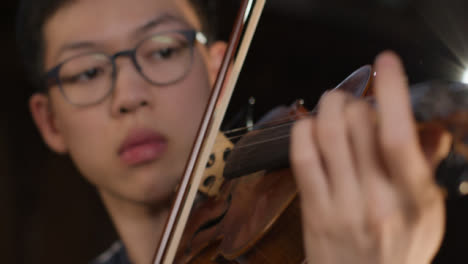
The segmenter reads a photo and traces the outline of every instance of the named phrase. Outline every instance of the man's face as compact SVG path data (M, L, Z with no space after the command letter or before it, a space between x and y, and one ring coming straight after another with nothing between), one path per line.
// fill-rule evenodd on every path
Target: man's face
M31 100L31 108L36 121L46 141L55 151L68 153L84 176L103 194L143 203L153 204L167 199L174 189L182 173L208 99L214 72L210 50L199 44L195 44L192 68L183 80L167 86L154 86L147 82L138 72L128 57L117 58L117 76L113 93L99 104L83 107L77 107L66 101L57 86L51 87L49 96L35 95ZM200 29L200 22L190 4L185 0L77 0L61 8L45 24L45 66L46 71L68 58L87 52L103 52L110 54L123 50L131 49L142 40L156 33L184 29ZM148 23L166 15L175 17L155 26L145 27ZM82 46L73 44L84 42L92 44Z

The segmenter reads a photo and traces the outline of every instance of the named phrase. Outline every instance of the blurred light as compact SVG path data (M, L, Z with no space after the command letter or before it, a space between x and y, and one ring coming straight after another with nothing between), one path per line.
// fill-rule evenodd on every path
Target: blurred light
M466 70L465 70L462 80L462 82L468 84L468 69Z

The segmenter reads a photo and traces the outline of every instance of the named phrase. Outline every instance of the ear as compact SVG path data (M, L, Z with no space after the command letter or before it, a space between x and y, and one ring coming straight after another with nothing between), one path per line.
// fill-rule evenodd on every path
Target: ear
M30 110L34 121L40 132L45 143L54 151L58 153L63 154L67 152L66 145L63 136L57 128L56 125L55 117L52 110L48 96L43 94L36 93L30 98L29 103Z
M209 57L210 58L209 71L210 80L212 84L214 83L219 71L227 48L227 42L218 41L211 44L208 49Z

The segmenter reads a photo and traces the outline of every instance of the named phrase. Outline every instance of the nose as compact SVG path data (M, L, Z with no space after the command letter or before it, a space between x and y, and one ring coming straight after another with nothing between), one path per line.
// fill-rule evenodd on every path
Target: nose
M134 112L143 107L151 107L153 100L153 96L151 91L152 85L145 80L137 70L132 61L127 59L128 60L123 60L116 64L114 90L112 96L112 107L111 111L114 116L120 116Z

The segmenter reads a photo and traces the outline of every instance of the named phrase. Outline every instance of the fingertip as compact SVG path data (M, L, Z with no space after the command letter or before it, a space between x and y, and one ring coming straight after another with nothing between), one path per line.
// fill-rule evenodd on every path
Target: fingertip
M395 52L387 50L381 53L376 57L375 64L376 75L374 85L376 98L379 105L384 109L389 107L404 104L406 108L409 103L408 88L408 82L403 63L399 56Z
M388 50L381 53L376 57L375 62L375 67L377 76L376 77L377 81L379 78L379 72L386 70L395 70L399 72L401 74L406 77L406 73L405 73L403 61L401 60L400 56L395 53L394 51Z
M394 51L390 50L386 50L377 55L377 56L375 60L376 63L381 64L392 64L390 65L400 64L401 66L401 60L400 58Z

